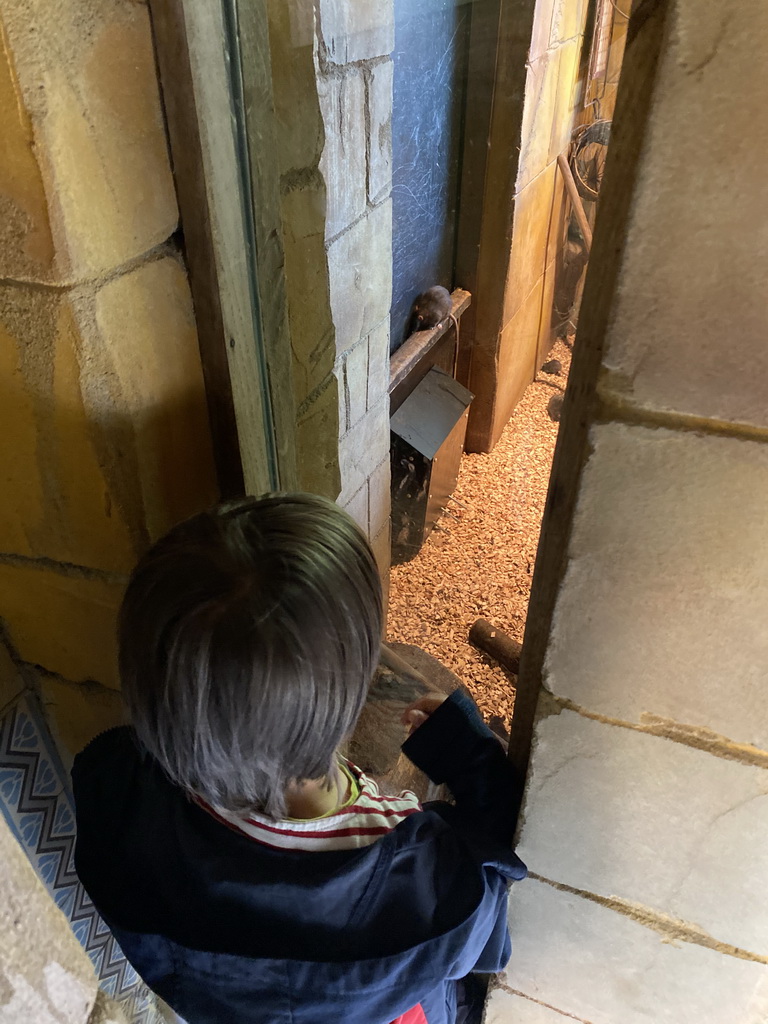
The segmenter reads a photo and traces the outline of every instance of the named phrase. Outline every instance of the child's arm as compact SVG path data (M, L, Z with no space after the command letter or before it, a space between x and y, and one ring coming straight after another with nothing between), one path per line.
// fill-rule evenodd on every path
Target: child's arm
M425 697L406 712L404 720L410 723L413 731L401 748L407 757L436 784L446 784L454 797L457 809L472 820L485 832L504 842L511 842L521 801L524 781L512 767L498 739L484 723L472 700L457 690L447 699Z

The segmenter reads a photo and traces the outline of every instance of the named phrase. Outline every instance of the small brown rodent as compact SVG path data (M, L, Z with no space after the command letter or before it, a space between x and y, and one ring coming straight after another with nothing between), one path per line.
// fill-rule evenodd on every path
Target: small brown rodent
M449 291L445 288L438 285L429 289L418 296L414 304L413 321L415 330L425 330L439 326L445 319L452 315L452 300Z
M557 393L550 397L547 409L550 419L555 422L559 422L561 418L563 403L563 394Z
M552 359L542 365L541 370L546 373L552 375L560 375L562 371L562 363L557 359Z
M414 304L412 322L414 331L428 330L440 326L448 317L452 320L455 330L455 340L453 372L455 378L458 360L459 344L459 323L452 311L452 298L450 293L445 287L437 285L430 288L418 296Z

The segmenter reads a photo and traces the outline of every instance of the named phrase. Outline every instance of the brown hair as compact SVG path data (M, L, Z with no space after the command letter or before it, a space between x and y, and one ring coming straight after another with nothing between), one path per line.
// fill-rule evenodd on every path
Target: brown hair
M221 505L179 524L151 548L134 570L122 604L119 627L119 663L124 696L138 737L174 782L212 804L238 813L255 809L276 819L285 815L284 793L290 782L329 776L337 747L356 722L378 660L382 614L381 581L369 543L351 518L331 501L309 494L276 494Z

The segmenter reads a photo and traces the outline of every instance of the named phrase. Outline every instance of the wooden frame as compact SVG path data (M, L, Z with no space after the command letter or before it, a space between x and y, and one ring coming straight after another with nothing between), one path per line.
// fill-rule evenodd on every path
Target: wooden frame
M150 0L150 4L186 253L195 308L218 475L223 497L296 487L294 410L282 264L278 172L271 162L276 148L264 140L272 131L271 82L266 15L263 5L241 5L235 0Z

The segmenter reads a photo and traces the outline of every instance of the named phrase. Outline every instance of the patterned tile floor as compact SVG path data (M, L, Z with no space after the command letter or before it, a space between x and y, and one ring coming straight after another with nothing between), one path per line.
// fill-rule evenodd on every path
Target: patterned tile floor
M117 943L98 914L75 874L74 866L75 816L68 780L40 711L33 698L23 696L4 713L0 725L0 811L57 905L67 916L75 935L88 954L99 977L101 988L121 1004L127 1020L135 1024L161 1024L162 1018L154 1005L153 998L123 955Z

